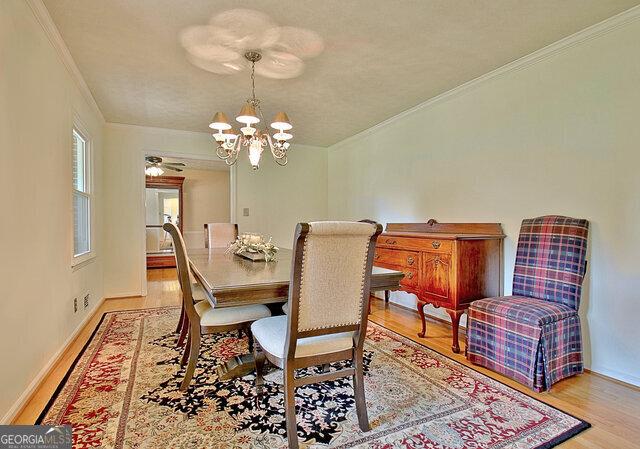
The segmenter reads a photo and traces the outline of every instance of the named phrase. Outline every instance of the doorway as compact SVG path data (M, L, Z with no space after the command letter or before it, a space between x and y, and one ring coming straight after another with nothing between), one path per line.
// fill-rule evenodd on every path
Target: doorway
M225 222L235 222L235 167L230 167L214 156L210 157L185 154L150 151L144 154L145 167L143 196L144 206L144 274L147 269L172 267L176 266L172 240L162 228L163 223L171 222L177 225L182 232L187 248L204 248L204 223ZM145 170L153 165L148 162L149 158L163 161L158 166L160 170ZM142 292L146 296L147 288L147 279L146 274L143 278Z
M172 239L163 228L164 223L174 223L182 232L183 210L183 185L185 177L181 176L151 176L147 175L145 180L146 252L147 268L166 268L175 267L175 259Z

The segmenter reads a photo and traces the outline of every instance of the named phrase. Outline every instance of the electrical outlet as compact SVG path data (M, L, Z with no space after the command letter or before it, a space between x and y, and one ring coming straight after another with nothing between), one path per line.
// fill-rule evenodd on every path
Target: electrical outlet
M74 298L73 303L74 313L77 313L78 309L78 299L76 298Z
M83 303L85 310L89 305L89 294L86 294L83 299Z
M243 216L248 217L249 215L249 208L243 208Z

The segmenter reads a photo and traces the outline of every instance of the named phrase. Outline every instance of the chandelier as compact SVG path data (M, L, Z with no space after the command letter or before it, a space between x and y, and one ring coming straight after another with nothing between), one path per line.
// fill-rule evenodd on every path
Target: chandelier
M287 164L287 151L290 146L289 140L293 137L289 132L292 128L287 114L279 111L270 125L274 132L272 136L266 127L260 131L258 123L265 123L260 104L260 100L255 97L255 65L262 57L261 52L254 50L250 50L243 55L251 64L252 95L242 107L236 121L243 125L238 133L234 130L227 117L223 112L216 112L209 127L217 131L213 136L217 144L216 155L229 165L233 165L237 160L242 149L246 149L251 166L254 170L258 169L262 154L267 146L270 150L272 155L277 164L283 166Z

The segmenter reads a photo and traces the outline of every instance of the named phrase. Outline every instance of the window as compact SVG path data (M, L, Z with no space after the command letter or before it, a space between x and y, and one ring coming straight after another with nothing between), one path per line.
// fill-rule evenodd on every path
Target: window
M74 245L73 249L74 263L79 263L90 257L91 253L91 203L92 199L91 192L89 143L86 137L75 127L72 134L73 138L72 168L73 188L73 223Z

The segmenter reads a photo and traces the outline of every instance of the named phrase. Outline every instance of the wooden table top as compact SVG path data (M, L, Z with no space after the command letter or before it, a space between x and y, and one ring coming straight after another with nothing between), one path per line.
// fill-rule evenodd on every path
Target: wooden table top
M217 307L264 303L275 303L287 301L288 295L288 289L290 278L292 251L287 249L282 249L277 253L276 260L271 262L254 262L226 252L223 248L200 248L187 250L194 276L203 287L210 292ZM402 272L378 267L374 267L372 272L371 291L398 289L400 280L405 276Z

